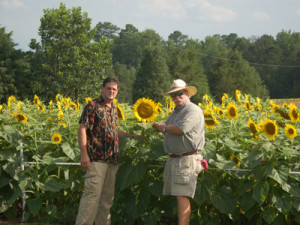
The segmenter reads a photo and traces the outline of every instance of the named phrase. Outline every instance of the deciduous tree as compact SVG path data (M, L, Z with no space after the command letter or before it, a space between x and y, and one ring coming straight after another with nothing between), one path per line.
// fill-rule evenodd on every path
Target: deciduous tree
M99 91L106 67L107 68L111 67L111 55L110 50L111 42L104 38L97 42L92 41L97 28L91 29L91 20L86 13L81 13L81 7L69 9L61 2L59 9L45 9L39 30L39 34L41 38L41 45L32 39L31 45L34 49L37 57L34 62L42 64L35 73L41 82L43 87L41 94L48 98L52 98L58 93L72 98L77 100L82 97L99 95Z

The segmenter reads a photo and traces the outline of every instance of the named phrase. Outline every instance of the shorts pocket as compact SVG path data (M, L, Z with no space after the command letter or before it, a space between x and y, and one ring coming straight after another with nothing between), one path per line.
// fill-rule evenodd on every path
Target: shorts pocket
M192 166L191 162L190 157L184 157L180 158L178 162L177 173L180 174L184 174L189 173L190 168L192 168Z
M178 175L175 175L174 179L174 183L181 184L188 184L190 179L189 175L180 174L176 174Z
M178 167L177 167L174 179L174 183L181 184L188 184L190 181L190 175L192 167L191 161L189 157L183 157L179 159L178 163Z

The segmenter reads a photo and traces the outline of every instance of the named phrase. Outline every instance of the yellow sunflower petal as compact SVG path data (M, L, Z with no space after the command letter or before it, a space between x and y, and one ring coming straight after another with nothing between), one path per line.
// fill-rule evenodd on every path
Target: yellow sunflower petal
M117 104L118 117L120 121L121 119L122 121L125 120L124 112L123 111L119 104Z
M233 119L239 118L238 117L237 109L234 103L229 103L227 106L226 111L228 118Z
M16 118L14 119L20 122L24 122L24 123L28 122L28 120L27 116L22 113L13 113L13 117Z
M58 133L54 133L56 134L53 134L51 138L52 144L60 144L62 140L62 136Z
M272 120L266 118L264 122L261 125L261 130L264 135L271 140L274 140L276 135L277 135L278 131L278 128L276 124L276 121L272 121Z
M293 125L289 124L284 127L284 128L286 136L290 139L294 139L297 135L297 131Z
M152 100L147 98L141 98L137 100L133 106L133 108L134 116L140 121L145 122L149 122L154 121L158 112L157 104Z

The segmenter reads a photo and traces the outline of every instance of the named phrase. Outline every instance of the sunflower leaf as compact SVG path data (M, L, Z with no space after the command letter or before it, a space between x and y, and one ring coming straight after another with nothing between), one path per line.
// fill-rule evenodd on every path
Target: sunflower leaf
M64 142L66 143L63 143L61 147L62 147L63 152L72 160L76 159L75 158L75 154L74 151L69 144L70 143Z

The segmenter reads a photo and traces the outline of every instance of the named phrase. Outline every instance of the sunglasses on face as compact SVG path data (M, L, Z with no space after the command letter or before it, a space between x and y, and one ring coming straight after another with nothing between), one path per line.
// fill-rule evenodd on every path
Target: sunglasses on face
M177 96L181 96L183 93L183 91L181 91L177 93L172 93L171 96L173 98Z

